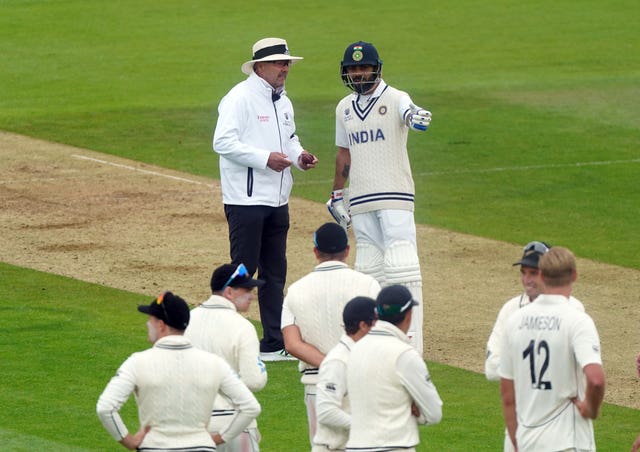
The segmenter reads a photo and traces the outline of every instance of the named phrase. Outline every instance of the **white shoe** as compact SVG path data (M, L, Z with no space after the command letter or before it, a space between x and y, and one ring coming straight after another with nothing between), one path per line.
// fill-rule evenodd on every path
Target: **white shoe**
M270 352L260 352L260 356L263 362L284 361L294 361L298 359L296 358L285 350L281 348L281 350Z

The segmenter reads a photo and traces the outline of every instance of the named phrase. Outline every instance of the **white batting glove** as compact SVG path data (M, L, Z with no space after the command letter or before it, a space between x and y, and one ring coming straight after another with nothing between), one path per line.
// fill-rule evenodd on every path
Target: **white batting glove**
M416 104L410 103L410 112L407 117L407 125L413 129L419 131L426 131L430 124L432 116L429 111L415 105Z
M344 201L344 193L342 189L332 191L331 195L331 199L327 202L327 206L329 211L337 223L346 230L351 226L351 218L348 211L347 207Z

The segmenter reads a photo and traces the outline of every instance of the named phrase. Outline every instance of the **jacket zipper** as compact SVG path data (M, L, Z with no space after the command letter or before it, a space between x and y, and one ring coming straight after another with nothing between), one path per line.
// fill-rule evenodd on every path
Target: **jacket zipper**
M281 133L279 120L277 107L276 105L276 101L272 96L272 101L274 109L276 121L278 127L278 131L280 148L281 153L283 153L282 144L282 137ZM279 207L280 205L280 200L282 191L284 174L284 169L282 172L281 170L280 184L277 203Z

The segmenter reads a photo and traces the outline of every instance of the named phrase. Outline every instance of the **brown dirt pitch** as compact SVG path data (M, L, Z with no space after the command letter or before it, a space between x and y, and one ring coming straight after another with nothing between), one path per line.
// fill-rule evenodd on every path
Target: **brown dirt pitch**
M207 299L210 273L214 267L228 260L227 228L222 210L219 184L214 180L181 173L82 149L46 142L8 133L0 133L0 261L152 296L169 288L194 303ZM425 309L425 352L427 359L482 373L486 342L499 308L509 298L520 292L519 273L511 264L520 256L520 246L419 225L418 236L424 283ZM640 386L633 362L639 350L640 311L635 304L640 292L640 271L578 259L580 276L574 292L594 319L601 335L604 362L608 380L606 401L640 409ZM311 233L330 218L323 205L293 198L290 205L291 223L288 246L289 283L314 268ZM305 175L297 173L297 181L303 183ZM257 319L255 308L249 315Z

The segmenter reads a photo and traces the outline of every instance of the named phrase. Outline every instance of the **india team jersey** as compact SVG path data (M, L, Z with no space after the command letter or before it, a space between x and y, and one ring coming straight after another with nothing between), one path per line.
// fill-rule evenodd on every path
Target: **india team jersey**
M508 319L503 340L500 367L501 378L514 380L518 426L516 435L519 451L546 451L573 448L581 450L595 450L592 421L582 417L570 399L576 397L584 399L586 383L582 368L589 364L602 364L599 337L594 323L589 315L576 309L569 303L567 298L559 295L541 295L532 303L518 310Z
M358 102L360 96L353 94L348 95L339 102L336 109L336 145L349 149L351 160L349 184L350 212L354 214L383 209L414 210L415 192L407 150L408 127L404 124L404 116L410 102L409 95L382 82L365 105Z

